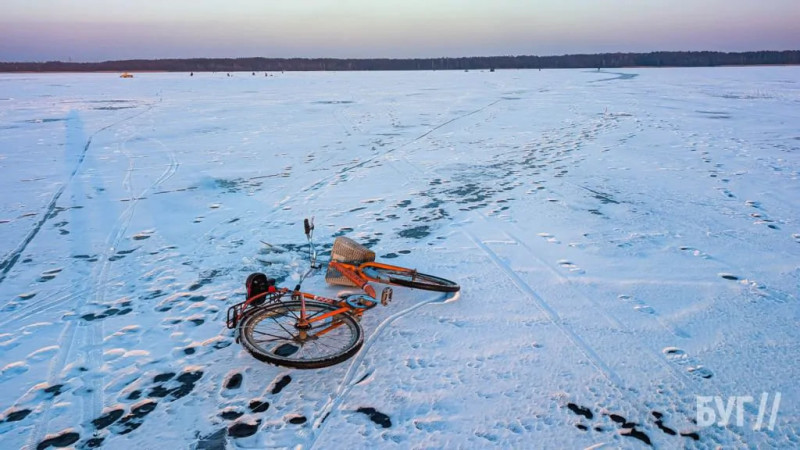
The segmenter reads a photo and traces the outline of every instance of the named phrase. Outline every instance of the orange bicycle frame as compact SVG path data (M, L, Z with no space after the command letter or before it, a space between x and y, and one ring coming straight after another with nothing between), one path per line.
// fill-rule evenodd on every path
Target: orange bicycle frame
M365 275L362 268L373 267L399 272L403 272L412 275L416 273L416 270L372 261L364 263L358 266L333 260L329 262L329 266L340 272L347 278L371 297L377 299L375 289L367 283L371 281L376 282L381 282Z

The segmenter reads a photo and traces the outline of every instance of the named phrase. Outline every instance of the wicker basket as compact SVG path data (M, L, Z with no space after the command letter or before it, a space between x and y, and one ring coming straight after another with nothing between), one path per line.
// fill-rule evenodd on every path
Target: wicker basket
M364 246L344 236L340 236L335 239L331 254L331 260L356 265L366 262L370 262L375 260L375 253ZM327 283L335 285L350 286L355 286L351 281L338 271L328 266L325 278Z

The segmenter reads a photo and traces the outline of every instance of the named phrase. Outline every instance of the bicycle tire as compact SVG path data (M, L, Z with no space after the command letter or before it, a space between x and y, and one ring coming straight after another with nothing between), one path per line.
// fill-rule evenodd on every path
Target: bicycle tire
M240 324L239 335L244 348L257 359L272 364L302 369L321 368L337 364L353 356L363 346L363 330L354 317L346 313L338 314L314 324L306 333L313 335L314 330L325 331L323 335L311 336L301 339L301 330L295 327L296 319L300 316L301 302L296 300L273 304L259 309L246 316ZM311 317L337 310L336 306L321 302L305 301L307 316Z
M360 268L361 272L370 280L384 284L396 285L418 289L441 292L456 292L460 290L460 286L456 282L439 277L410 270L411 269L401 270L390 269L377 266L366 265Z

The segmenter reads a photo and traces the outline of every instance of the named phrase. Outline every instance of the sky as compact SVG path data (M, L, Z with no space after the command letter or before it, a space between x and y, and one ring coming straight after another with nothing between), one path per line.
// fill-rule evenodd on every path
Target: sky
M414 58L510 55L555 55L579 53L708 50L719 51L800 50L800 2L793 0L327 0L2 0L0 7L0 61L98 61L139 58L250 57Z

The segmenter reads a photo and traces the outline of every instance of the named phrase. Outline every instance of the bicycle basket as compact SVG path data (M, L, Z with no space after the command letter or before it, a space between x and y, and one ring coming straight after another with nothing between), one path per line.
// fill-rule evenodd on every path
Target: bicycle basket
M331 251L331 260L356 265L366 262L371 262L375 260L375 253L366 247L347 237L341 236L335 239L333 247ZM334 285L351 286L355 286L352 282L337 270L328 266L325 278L326 282Z

